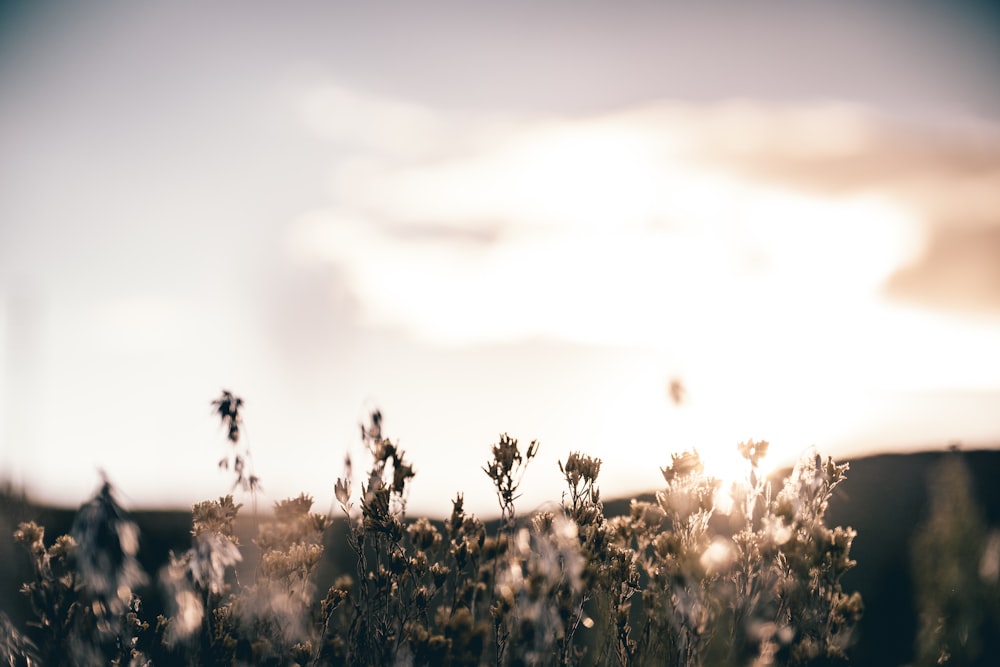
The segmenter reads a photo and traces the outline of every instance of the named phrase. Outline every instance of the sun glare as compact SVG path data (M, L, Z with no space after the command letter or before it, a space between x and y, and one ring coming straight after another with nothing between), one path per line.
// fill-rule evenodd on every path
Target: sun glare
M879 290L887 278L919 253L923 221L889 191L825 192L774 181L697 153L705 133L668 119L630 123L614 118L512 123L501 131L474 133L467 146L422 160L371 159L340 192L339 206L303 217L290 239L294 254L337 264L359 298L365 323L403 328L431 343L481 345L540 338L635 351L641 366L616 378L597 403L604 424L594 441L632 445L598 453L627 467L636 453L659 464L671 453L696 447L711 474L729 483L746 475L736 444L753 437L771 442L766 467L790 465L809 447L831 448L869 420L868 395L912 365L912 348L928 343L902 328L905 319L888 315ZM672 373L681 376L688 391L683 404L671 407L662 387ZM668 140L690 128L691 145L679 148ZM633 415L659 415L654 426Z
M548 130L538 135L530 134L503 158L512 175L510 201L527 218L534 218L578 231L604 229L622 231L646 222L655 206L660 183L649 145L642 135L623 127L586 127Z

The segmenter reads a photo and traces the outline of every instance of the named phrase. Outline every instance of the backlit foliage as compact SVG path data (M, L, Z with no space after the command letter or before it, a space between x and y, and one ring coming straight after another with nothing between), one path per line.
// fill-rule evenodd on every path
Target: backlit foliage
M919 527L911 546L915 600L918 610L918 629L915 648L915 664L921 667L933 665L975 665L983 652L983 637L996 626L990 624L1000 613L996 603L1000 598L1000 535L988 533L986 520L974 497L971 477L965 463L955 451L945 455L939 468L929 481L929 514Z
M861 611L861 597L844 593L839 580L849 568L853 529L825 526L824 517L833 489L843 481L847 467L813 454L802 459L776 493L759 468L768 443L747 441L736 449L745 462L745 479L727 489L706 473L697 452L675 453L662 469L664 484L652 501L633 501L628 516L606 517L597 482L602 461L574 451L559 463L566 485L559 504L530 516L517 515L515 506L524 472L540 447L502 434L483 469L497 496L501 520L488 524L465 511L462 493L455 496L449 517L441 523L405 515L408 490L415 471L402 449L385 435L382 415L375 411L360 432L371 462L357 485L349 458L343 476L330 484L340 511L331 516L313 511L313 499L305 495L275 503L271 518L259 524L254 544L257 561L253 580L239 582L234 571L247 552L234 531L240 507L230 495L194 505L190 549L172 556L157 578L167 598L167 614L145 621L138 596L145 579L135 560L138 533L116 502L109 482L81 510L71 534L46 545L43 527L23 523L14 534L31 558L36 576L22 588L31 601L36 623L24 631L0 623L0 657L12 665L57 664L320 665L788 665L843 658ZM342 521L355 565L322 591L316 582L330 528ZM242 400L227 392L213 404L234 447L240 442ZM237 485L252 493L257 481L245 469L245 453L238 453Z

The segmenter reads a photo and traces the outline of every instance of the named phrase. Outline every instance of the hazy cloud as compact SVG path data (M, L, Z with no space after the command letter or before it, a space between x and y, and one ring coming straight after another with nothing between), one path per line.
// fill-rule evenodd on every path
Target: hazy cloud
M944 309L1000 315L1000 224L993 226L954 225L937 227L931 235L924 253L918 260L895 273L886 284L886 291L891 297Z
M992 193L1000 190L1000 129L971 121L932 122L888 117L850 104L772 105L742 101L713 104L660 103L581 117L510 117L436 116L405 103L335 90L309 95L330 105L318 105L308 126L339 143L350 133L339 124L360 122L355 152L342 153L330 180L334 206L302 216L289 236L294 255L335 263L347 276L369 324L400 325L433 340L470 341L539 336L607 343L632 343L677 332L679 320L698 328L724 322L706 312L740 311L743 303L771 306L800 294L834 309L853 298L874 298L899 270L887 293L939 307L952 289L970 305L990 299L996 247L988 243L967 254L958 249L969 233L945 222L992 223ZM966 267L961 272L942 268L941 252ZM504 324L498 325L494 313L504 313Z
M749 178L824 194L845 195L877 191L910 210L920 224L921 248L919 255L899 268L885 283L885 293L890 297L931 308L970 310L992 313L1000 312L1000 217L995 204L1000 187L1000 127L966 119L909 121L898 121L872 114L867 117L857 115L849 122L853 130L840 153L826 154L822 151L808 151L792 156L766 148L767 142L759 142L746 150L722 150L711 156L733 165ZM815 127L816 134L823 134L823 127Z
M776 308L790 299L835 308L850 300L873 294L891 273L913 259L919 248L920 217L888 193L872 187L832 192L770 177L770 164L841 160L867 151L879 127L861 109L839 105L785 108L742 103L718 105L656 104L612 113L571 118L464 118L452 124L446 116L394 123L403 151L370 143L340 155L332 177L332 206L303 215L292 227L287 242L294 258L332 263L346 275L367 323L406 328L433 341L466 342L543 337L612 345L684 337L684 331L726 326L733 313ZM409 119L406 104L336 92L337 105L310 126L337 126L341 119ZM437 129L439 141L416 151L420 136L429 126ZM338 139L347 132L332 127L323 134Z

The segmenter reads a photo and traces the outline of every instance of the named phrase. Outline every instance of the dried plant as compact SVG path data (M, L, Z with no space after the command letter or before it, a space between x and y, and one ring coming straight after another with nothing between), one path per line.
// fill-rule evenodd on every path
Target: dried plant
M736 448L747 464L744 479L727 490L706 473L697 452L677 453L662 470L664 485L652 502L633 501L628 516L606 518L597 481L603 462L575 451L558 464L567 486L556 508L521 517L515 507L526 468L540 448L534 440L523 450L515 438L502 434L483 468L497 496L501 519L491 527L466 512L460 492L444 522L407 518L406 505L414 469L397 442L385 437L382 413L374 411L360 433L370 460L356 496L351 459L345 459L345 475L331 485L339 516L313 512L313 499L307 495L276 502L271 517L257 526L255 577L240 582L235 569L246 554L235 533L240 505L229 495L193 506L190 549L170 556L158 579L167 599L167 612L149 628L138 596L146 577L137 566L138 533L106 484L79 512L72 533L46 545L41 525L22 523L14 536L31 557L35 577L22 588L32 604L36 623L23 633L0 618L0 654L9 664L366 665L592 665L750 666L806 664L815 659L842 659L861 611L860 596L843 593L840 579L851 566L852 529L826 527L824 519L831 493L843 480L847 467L811 454L801 460L776 494L759 467L768 443L747 441ZM236 486L253 496L258 484L241 444L243 400L227 391L212 404L234 449L227 466L236 472ZM346 525L346 541L355 558L354 572L341 572L326 590L317 590L317 575L334 524ZM721 530L715 520L722 513L735 513Z

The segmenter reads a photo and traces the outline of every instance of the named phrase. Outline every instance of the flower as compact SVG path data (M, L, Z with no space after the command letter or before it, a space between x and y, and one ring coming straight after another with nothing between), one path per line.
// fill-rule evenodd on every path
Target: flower
M91 596L95 613L106 621L107 617L119 615L124 612L135 588L146 581L146 576L136 558L139 545L138 538L139 532L136 524L127 519L124 511L115 500L111 484L106 481L92 500L82 506L75 517L71 532L72 537L77 545L75 553L81 588ZM109 629L106 625L102 623L102 629Z

